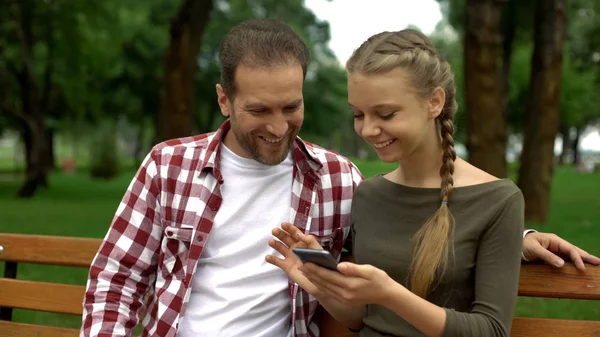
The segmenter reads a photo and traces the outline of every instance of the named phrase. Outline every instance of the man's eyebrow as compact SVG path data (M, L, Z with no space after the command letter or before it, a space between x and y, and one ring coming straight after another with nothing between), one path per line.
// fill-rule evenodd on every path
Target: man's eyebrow
M302 104L303 100L304 99L300 98L298 99L293 101L285 105L288 106L295 106L293 107L300 106Z
M244 106L244 108L248 110L253 110L266 109L269 107L261 103L249 103ZM304 99L300 98L286 104L285 107L297 107L301 105Z
M249 103L244 106L245 109L250 110L256 110L268 108L263 104L259 103Z

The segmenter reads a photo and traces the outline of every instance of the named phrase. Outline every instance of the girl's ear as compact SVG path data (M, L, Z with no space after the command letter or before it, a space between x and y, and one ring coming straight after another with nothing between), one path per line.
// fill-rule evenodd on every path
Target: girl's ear
M429 115L430 119L434 119L438 117L441 113L443 109L445 102L445 92L442 87L438 87L434 89L434 90L429 100Z

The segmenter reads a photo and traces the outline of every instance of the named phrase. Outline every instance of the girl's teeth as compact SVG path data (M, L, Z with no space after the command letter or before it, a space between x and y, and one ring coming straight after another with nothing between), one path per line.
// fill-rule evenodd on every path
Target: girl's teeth
M373 144L375 148L382 148L386 146L387 146L393 142L393 140L390 140L385 142L379 143L375 143Z

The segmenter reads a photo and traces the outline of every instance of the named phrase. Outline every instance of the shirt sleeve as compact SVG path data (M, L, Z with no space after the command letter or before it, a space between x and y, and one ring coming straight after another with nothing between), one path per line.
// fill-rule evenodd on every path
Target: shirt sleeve
M137 315L142 303L142 296L146 293L153 278L162 232L161 228L159 200L160 192L157 167L154 152L150 152L146 157L130 184L118 207L109 229L91 265L83 303L83 315L80 336L131 336L138 320Z
M356 189L360 183L364 180L364 177L361 172L355 164L350 161L349 161L351 172L353 180L353 189L356 190Z
M525 229L523 233L523 240L526 236L526 235L533 232L538 232L534 229ZM521 259L528 262L529 261L524 255L522 250L521 255Z
M482 235L477 251L475 277L475 299L470 312L458 312L451 309L446 309L447 317L443 336L449 337L456 336L468 337L472 336L509 337L517 298L524 224L524 202L522 194L519 190L507 199L505 206L501 209L495 220Z
M355 164L350 161L349 162L352 176L353 180L353 192L356 192L356 190L359 185L364 179L363 175ZM354 232L353 234L354 229L352 219L350 221L350 229L344 243L344 249L347 254L351 255L353 251L353 238ZM354 198L352 198L352 207L354 203Z

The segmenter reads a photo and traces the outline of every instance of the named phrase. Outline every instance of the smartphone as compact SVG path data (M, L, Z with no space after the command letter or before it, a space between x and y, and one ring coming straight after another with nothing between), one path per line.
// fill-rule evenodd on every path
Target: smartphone
M310 262L331 270L337 271L337 266L338 262L328 251L324 250L311 249L303 248L293 248L292 250L299 259L304 263Z

